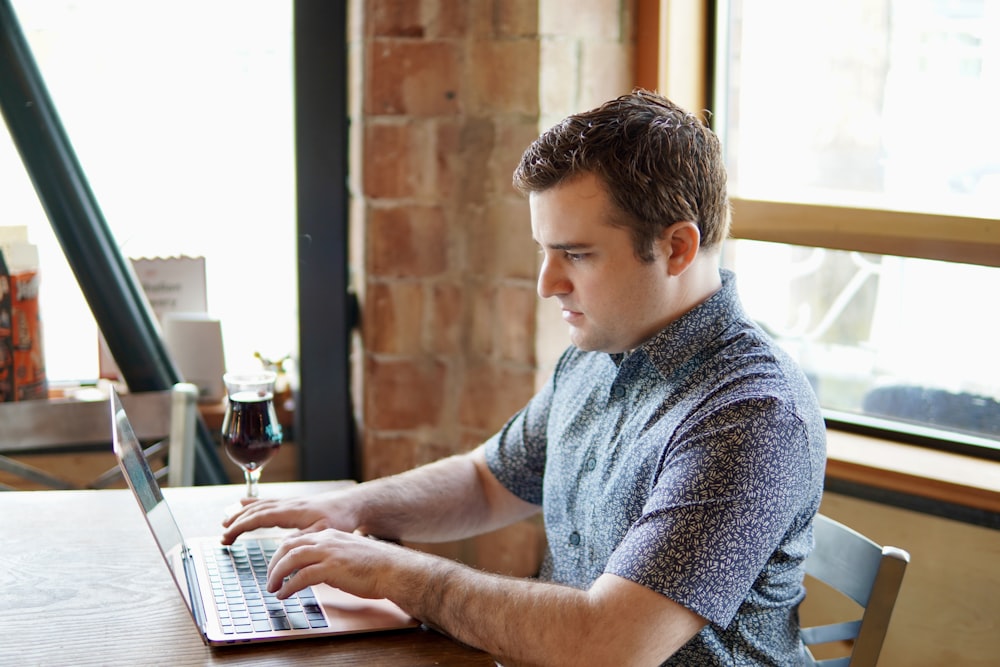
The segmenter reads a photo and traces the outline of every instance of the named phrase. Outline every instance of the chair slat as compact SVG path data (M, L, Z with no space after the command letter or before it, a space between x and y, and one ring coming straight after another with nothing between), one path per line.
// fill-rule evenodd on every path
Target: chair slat
M800 633L803 640L807 645L816 645L831 642L852 640L857 636L861 623L860 619L857 620L811 627L801 629Z
M28 481L27 487L40 486L53 489L98 488L112 483L118 474L117 466L89 483L82 480L72 482L48 471L38 469L39 462L51 454L106 451L111 460L112 423L108 402L67 399L39 399L31 401L0 402L0 471L21 481L10 481L5 476L6 487ZM164 446L163 453L172 459L170 481L172 485L192 484L197 416L197 387L186 383L179 383L169 390L122 394L121 400L137 436L141 442L168 441L170 445L169 454ZM30 455L32 466L25 462ZM16 461L15 455L25 459Z
M35 467L0 455L0 469L27 481L57 490L68 490L78 488L69 482ZM6 490L15 490L5 484Z
M890 546L881 546L860 533L826 516L819 514L814 519L815 548L804 564L807 573L865 608L860 619L821 626L802 628L800 632L811 665L819 667L875 667L884 642L891 616L910 555L904 550ZM807 647L839 641L853 641L850 656L816 661Z

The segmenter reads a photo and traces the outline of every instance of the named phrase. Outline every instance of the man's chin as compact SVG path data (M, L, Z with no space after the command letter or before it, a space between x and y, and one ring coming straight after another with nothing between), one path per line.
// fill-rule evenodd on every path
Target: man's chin
M572 345L583 351L590 351L586 346L586 339L576 327L569 326L569 338Z
M570 340L573 345L580 350L586 352L599 351L599 346L595 345L595 342L578 329L570 326Z
M585 352L602 352L610 354L620 353L625 351L618 346L610 344L610 341L601 341L585 335L579 330L571 327L570 332L570 342L578 349Z

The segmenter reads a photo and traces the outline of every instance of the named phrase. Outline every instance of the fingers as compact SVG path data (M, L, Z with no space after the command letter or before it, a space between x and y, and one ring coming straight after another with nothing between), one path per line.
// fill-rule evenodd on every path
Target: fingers
M306 568L294 570L285 577L272 581L270 576L268 580L268 591L274 594L279 599L285 599L304 589L324 582L323 578L317 574L319 570L317 567L306 567Z
M224 531L222 537L222 544L232 544L240 534L254 530L258 528L282 527L286 525L285 512L281 510L281 506L274 500L245 500L243 508L223 521Z
M311 498L299 498L252 500L245 500L242 508L223 521L224 532L222 540L223 544L230 544L241 534L255 529L277 527L309 532L332 528L343 530L352 530L356 527L351 518L340 514L336 500L331 497L320 496Z
M280 599L284 599L305 588L324 582L322 563L325 555L320 548L311 541L299 540L291 544L287 541L283 542L272 558L269 568L267 584L267 590L275 595Z
M240 498L241 508L234 512L223 520L223 526L227 527L233 523L236 518L242 515L248 505L258 502L259 498Z
M396 563L413 560L410 552L400 546L334 529L329 529L284 539L273 556L268 571L267 589L283 599L309 586L324 583L363 598L386 598L387 584Z

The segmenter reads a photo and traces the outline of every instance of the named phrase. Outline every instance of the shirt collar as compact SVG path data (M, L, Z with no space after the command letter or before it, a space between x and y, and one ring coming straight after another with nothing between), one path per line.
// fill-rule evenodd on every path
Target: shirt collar
M665 378L670 375L715 339L734 322L746 318L739 300L734 273L727 269L720 269L722 287L703 302L681 316L631 352L609 355L618 367L631 356L641 352Z

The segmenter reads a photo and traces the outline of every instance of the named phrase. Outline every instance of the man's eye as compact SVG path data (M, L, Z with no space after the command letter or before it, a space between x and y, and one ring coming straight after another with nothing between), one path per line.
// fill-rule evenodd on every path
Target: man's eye
M582 261L588 255L585 253L579 253L565 252L565 258L572 262Z

